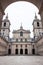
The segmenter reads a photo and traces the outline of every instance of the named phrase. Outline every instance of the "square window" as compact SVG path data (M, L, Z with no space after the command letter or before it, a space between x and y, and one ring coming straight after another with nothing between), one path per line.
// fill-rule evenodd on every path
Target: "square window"
M23 32L21 30L20 35L21 36L23 36Z
M16 39L16 42L18 42L18 39Z

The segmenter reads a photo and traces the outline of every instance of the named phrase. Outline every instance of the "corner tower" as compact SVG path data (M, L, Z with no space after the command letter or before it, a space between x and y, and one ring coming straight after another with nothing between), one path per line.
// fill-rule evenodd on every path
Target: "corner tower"
M35 13L35 18L33 22L33 28L34 38L39 38L37 37L42 36L43 32L43 29L41 20L38 19Z
M6 17L2 22L1 31L1 36L5 37L7 40L9 38L10 26L10 21L8 19L8 13Z

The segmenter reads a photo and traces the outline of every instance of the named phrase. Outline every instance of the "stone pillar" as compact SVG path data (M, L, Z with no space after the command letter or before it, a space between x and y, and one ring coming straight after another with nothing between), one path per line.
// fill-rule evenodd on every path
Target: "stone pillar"
M18 55L20 55L20 49L18 49Z
M25 49L23 49L23 55L25 55Z

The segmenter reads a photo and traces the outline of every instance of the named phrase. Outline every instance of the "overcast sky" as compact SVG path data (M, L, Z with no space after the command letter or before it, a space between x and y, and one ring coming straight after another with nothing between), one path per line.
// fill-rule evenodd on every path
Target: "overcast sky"
M16 30L20 28L22 22L22 24L23 28L27 30L27 29L31 31L31 37L33 37L33 33L32 32L33 30L32 23L34 19L35 15L35 12L38 17L40 20L40 17L38 13L39 11L37 7L33 4L25 1L17 1L19 2L15 2L11 4L5 9L5 13L6 15L5 14L4 19L7 14L8 12L8 17L10 21L11 25L10 27L11 31L11 32L16 29ZM12 34L10 32L10 37L12 37Z

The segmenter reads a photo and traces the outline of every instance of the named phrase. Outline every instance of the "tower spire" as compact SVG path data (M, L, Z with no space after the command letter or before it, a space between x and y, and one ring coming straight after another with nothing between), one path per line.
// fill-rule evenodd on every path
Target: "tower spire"
M6 19L8 19L8 14L7 12Z
M35 19L37 19L37 16L35 12Z
M20 29L23 29L22 25L22 21L21 24Z

